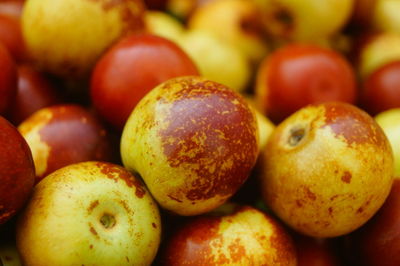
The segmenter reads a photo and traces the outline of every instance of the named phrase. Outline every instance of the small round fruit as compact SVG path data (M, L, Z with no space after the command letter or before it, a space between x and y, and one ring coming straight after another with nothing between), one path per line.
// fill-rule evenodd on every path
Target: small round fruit
M166 240L165 246L165 250L162 250L162 264L167 265L282 265L297 265L295 247L290 236L280 224L275 219L252 207L237 205L232 211L221 214L212 214L195 217L188 221L175 232L170 239Z
M148 34L137 34L123 38L104 54L96 64L92 75L90 92L93 104L101 116L107 121L118 129L122 130L127 119L136 105L149 91L162 82L174 77L192 75L198 75L197 67L186 53L176 44L162 37Z
M6 222L20 210L28 199L34 184L35 176L35 170L31 152L25 140L18 131L12 124L2 117L0 117L0 225Z
M349 62L337 52L314 45L300 44L291 44L273 52L270 56L266 57L259 67L257 75L256 92L256 101L262 111L275 122L280 122L294 112L306 105L331 101L341 101L354 103L356 98L356 84L354 72Z
M17 246L24 265L150 265L156 254L160 242L161 222L158 207L138 177L134 176L121 166L103 162L90 161L67 166L52 173L35 186L32 197L18 219L16 234Z
M389 141L379 125L367 113L352 105L339 102L332 102L318 105L311 105L298 111L277 126L263 152L260 161L260 176L262 184L263 196L268 206L286 223L294 229L306 235L317 237L334 237L346 234L360 227L371 218L382 205L389 193L392 184L394 172L393 154Z
M92 160L113 161L112 154L113 154L108 135L103 125L88 111L82 107L77 105L56 105L47 107L41 109L30 116L19 125L18 129L26 140L32 152L33 158L35 165L37 182L50 173L62 167L75 163Z
M24 42L22 37L20 21L17 19L0 13L0 41L6 46L13 57L17 61L21 61L27 59L27 56L25 47Z
M130 32L142 31L144 27L143 17L144 7L142 0L119 1L105 0L98 1L80 0L26 0L21 20L23 36L29 53L36 64L44 70L68 79L85 78L90 72L95 63L104 51L120 37Z
M143 98L132 113L126 124L121 137L121 153L123 164L130 170L138 172L142 177L150 191L160 205L166 209L181 215L195 215L207 212L222 204L237 191L247 178L256 161L258 154L258 129L255 115L243 97L226 86L200 77L190 76L171 79L159 85Z
M17 90L17 68L15 63L12 57L9 52L0 41L0 115L5 115L9 110L15 97Z

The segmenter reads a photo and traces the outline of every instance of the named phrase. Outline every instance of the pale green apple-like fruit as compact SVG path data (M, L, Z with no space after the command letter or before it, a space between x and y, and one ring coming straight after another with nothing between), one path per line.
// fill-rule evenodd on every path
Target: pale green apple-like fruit
M189 30L176 41L193 60L198 67L202 76L206 78L223 84L238 92L243 92L249 84L251 76L251 66L249 61L245 55L234 45L219 38L215 35L211 34L206 31L196 30Z
M393 154L389 141L382 130L372 117L360 109L352 105L338 102L331 102L319 105L310 105L301 109L279 124L270 137L260 159L260 177L263 197L268 207L289 226L300 233L314 237L335 237L347 234L355 230L367 222L380 208L389 194L392 185L394 174Z
M141 100L133 111L124 127L121 139L121 155L124 166L129 170L139 173L157 202L164 208L180 215L198 215L211 210L221 205L238 190L248 177L258 157L258 129L255 114L241 95L224 85L202 77L192 76L171 79L157 86Z
M394 155L395 171L395 176L400 178L400 108L394 108L380 113L375 116L376 121L381 127L390 141L393 151Z
M37 184L30 200L19 218L17 226L17 245L24 265L150 265L156 255L160 241L161 225L159 210L153 199L141 181L121 166L103 162L90 161L67 166L56 171L46 177Z
M23 35L28 52L38 66L48 72L68 78L81 78L88 74L99 56L118 38L127 33L142 30L144 26L143 17L144 8L142 0L123 1L103 0L94 1L86 0L26 0L21 20Z
M269 33L273 36L294 41L310 41L324 39L340 31L350 17L353 9L354 0L304 0L300 1L296 0L254 0L261 8L263 15L264 25Z
M172 41L176 41L185 33L185 28L183 24L171 15L165 12L153 10L146 10L144 18L145 20L146 30L151 33L168 39Z

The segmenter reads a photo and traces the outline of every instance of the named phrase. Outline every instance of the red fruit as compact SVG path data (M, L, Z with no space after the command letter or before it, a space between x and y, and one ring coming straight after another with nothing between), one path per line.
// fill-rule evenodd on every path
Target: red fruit
M61 97L57 94L56 89L42 73L37 71L31 65L20 65L18 68L18 87L15 101L10 110L10 119L16 126L36 111L47 106L54 105L61 102Z
M94 160L97 161L113 161L113 152L108 135L105 129L93 115L81 106L75 105L57 105L44 108L36 112L21 123L18 128L30 146L35 164L36 170L37 182L54 171L62 167L75 163Z
M348 61L338 53L334 51L316 46L301 44L292 44L275 51L261 63L257 74L256 97L259 105L263 112L275 122L280 122L285 118L299 109L309 104L317 104L330 101L341 101L350 103L354 103L356 98L356 85L354 72Z
M320 238L314 238L295 234L294 241L296 246L297 252L298 266L340 266L339 260L335 253L333 248L330 244L329 240Z
M365 80L362 92L362 104L363 108L371 114L375 115L386 110L400 107L400 61L394 61L383 66L379 68L370 75Z
M0 116L0 225L9 220L23 205L28 198L33 187L35 178L35 171L31 153L29 147L24 139L15 127L4 118Z
M23 7L25 0L1 0L0 3L0 14L4 14L18 19L20 18L22 13Z
M175 43L161 37L144 34L142 35L131 35L121 40L115 45L105 54L101 58L96 65L91 80L91 98L94 105L102 117L117 128L122 129L132 110L145 94L162 82L174 77L190 75L198 75L197 68L188 55L181 50Z
M15 97L17 89L17 69L14 61L7 49L3 46L0 41L0 115L4 115L7 112Z
M20 23L18 19L5 15L0 14L0 40L8 49L11 54L16 61L21 61L27 58L26 53L25 46L22 35Z

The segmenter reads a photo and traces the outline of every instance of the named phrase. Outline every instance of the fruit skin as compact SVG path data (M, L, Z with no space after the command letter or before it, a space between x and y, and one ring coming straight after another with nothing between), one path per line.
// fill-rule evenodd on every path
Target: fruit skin
M0 72L0 115L4 115L8 112L11 105L14 99L17 91L17 68L15 62L5 46L0 43L0 67L1 71Z
M31 152L27 143L18 131L12 124L2 117L0 117L0 201L0 225L6 222L20 210L28 199L34 184L35 176L35 170Z
M248 177L258 155L258 129L255 115L248 105L244 98L224 85L197 76L190 76L171 79L159 85L143 98L133 111L124 128L121 139L121 155L124 166L129 170L139 173L157 202L164 208L180 215L195 215L207 212L219 206L235 193Z
M286 230L272 217L250 206L244 206L236 205L233 210L225 213L217 214L211 213L206 215L195 217L189 220L174 233L171 238L166 240L165 246L165 250L162 250L162 265L279 265L296 265L296 252L292 239Z
M111 146L109 137L105 128L98 119L81 106L72 104L61 104L43 108L33 114L25 120L18 126L18 131L23 135L31 149L36 170L36 182L38 182L47 175L56 170L69 164L92 160L113 161L113 151Z
M24 60L27 60L27 56L24 41L22 36L21 29L20 21L17 19L0 13L0 41L6 46L13 57L16 61L20 62Z
M400 108L400 60L397 60L384 65L373 72L367 77L363 83L363 88L362 88L360 97L362 101L362 108L372 115L375 115L381 112L394 108Z
M316 237L334 237L346 234L358 228L374 215L381 206L388 195L391 187L394 173L393 155L389 141L382 130L372 117L360 109L352 105L338 102L331 102L318 105L311 105L300 110L278 125L262 153L260 175L264 200L269 207L287 224L295 230L306 235Z
M97 1L77 0L27 0L24 6L21 22L23 35L28 51L37 65L44 70L69 79L79 79L87 76L98 58L109 46L119 38L129 32L137 32L143 30L144 26L143 17L144 8L142 0L124 1L102 0Z
M400 264L400 179L396 178L394 181L390 194L382 207L370 221L350 236L352 245L353 252L357 253L361 262L366 266L395 266Z
M116 44L97 62L92 75L90 91L92 102L99 114L118 129L122 130L126 121L134 108L141 99L152 89L161 83L171 78L181 76L194 75L198 74L197 68L195 64L185 52L176 44L162 37L148 34L136 34L122 39Z
M396 0L376 0L376 2L371 20L371 27L377 30L382 31L386 31L395 32L400 34L400 19L398 14L400 7L400 2Z
M394 156L395 172L395 176L400 176L400 108L394 108L385 111L378 114L374 117L376 121L380 126L383 130L388 138L392 148Z
M331 101L342 101L350 103L354 103L356 98L356 85L355 74L349 62L340 54L332 50L308 44L289 44L277 50L263 60L258 69L256 80L256 102L260 110L276 123L280 122L294 112L303 107L309 104L316 104Z
M67 166L52 173L36 185L30 200L20 216L17 224L16 239L19 252L24 265L124 265L128 264L137 265L150 265L156 254L160 240L161 224L159 212L156 204L147 190L137 177L133 175L121 166L103 162L90 161Z

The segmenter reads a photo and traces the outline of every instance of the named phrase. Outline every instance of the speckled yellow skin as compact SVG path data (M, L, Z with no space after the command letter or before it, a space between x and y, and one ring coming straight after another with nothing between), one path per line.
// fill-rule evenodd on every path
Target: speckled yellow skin
M344 103L329 103L322 105L305 107L291 116L279 125L273 133L262 153L261 164L261 178L263 194L266 203L280 218L297 231L315 237L335 237L351 232L366 222L382 205L390 190L394 173L393 153L389 143L382 130L369 115L355 107ZM304 129L304 137L296 140L294 131L298 133Z
M101 0L28 0L25 4L21 20L24 39L28 50L35 62L42 68L52 73L67 77L82 77L89 72L96 61L106 48L122 35L130 31L136 31L144 27L143 17L143 4L141 0L123 1Z
M68 166L52 173L37 184L33 192L31 199L19 218L17 228L17 246L24 265L150 265L156 254L160 240L161 224L158 207L142 183L124 168L113 164L91 161ZM106 214L114 218L114 223L102 223L101 219Z
M161 206L180 215L196 215L209 211L223 203L236 192L247 178L255 163L258 153L258 129L255 115L246 102L239 94L221 84L202 78L193 76L173 79L159 85L146 95L133 111L125 126L121 139L121 155L123 163L128 169L139 173L142 177L150 191Z
M237 206L232 213L220 215L200 216L193 219L173 234L172 238L166 243L165 259L165 265L277 265L286 266L293 265L297 265L296 251L293 243L288 233L271 217L254 208L247 206Z

